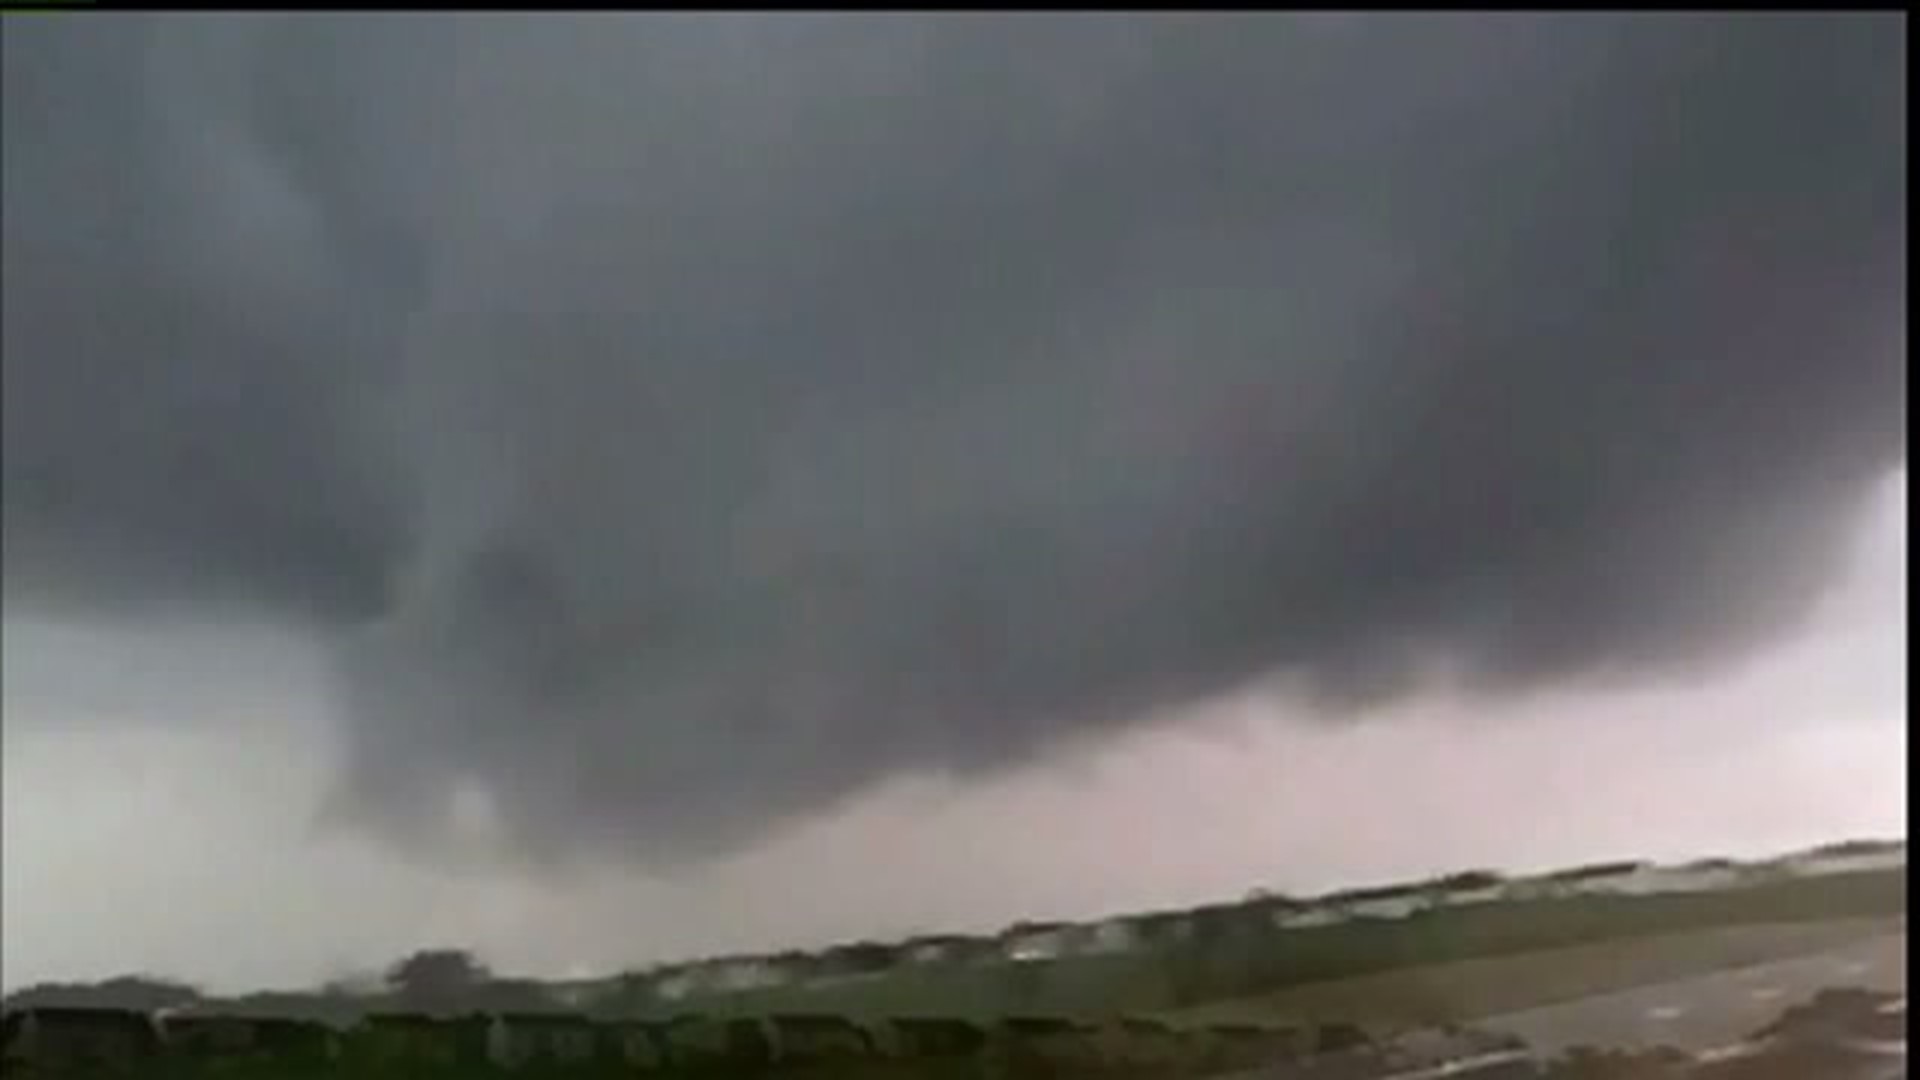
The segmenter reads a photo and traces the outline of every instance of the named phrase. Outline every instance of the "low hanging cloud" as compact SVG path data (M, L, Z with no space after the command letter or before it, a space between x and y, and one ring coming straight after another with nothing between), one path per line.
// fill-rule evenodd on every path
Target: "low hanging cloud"
M736 851L772 827L903 771L989 771L1267 677L1336 716L1420 690L1434 669L1490 694L1585 679L1693 675L1785 632L1820 593L1871 486L1905 461L1906 63L1900 16L584 17L502 18L8 18L4 40L4 491L7 604L87 620L276 618L334 652L348 749L334 811L392 841L433 846L462 790L484 794L514 855L666 863Z

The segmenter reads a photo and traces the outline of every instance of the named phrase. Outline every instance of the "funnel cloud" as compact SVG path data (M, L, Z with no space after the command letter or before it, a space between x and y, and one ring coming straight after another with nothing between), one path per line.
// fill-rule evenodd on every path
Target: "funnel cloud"
M1819 597L1866 496L1905 459L1906 81L1903 16L601 17L7 18L4 46L4 490L6 603L83 620L276 619L331 653L346 747L332 818L429 851L454 828L460 793L482 794L513 856L662 865L726 854L895 774L998 770L1263 679L1340 718L1447 681L1490 695L1579 681L1684 677L1773 640Z

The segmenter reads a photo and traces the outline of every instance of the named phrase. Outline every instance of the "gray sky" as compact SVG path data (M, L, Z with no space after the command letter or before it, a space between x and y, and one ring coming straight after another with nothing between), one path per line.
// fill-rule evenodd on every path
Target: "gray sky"
M374 965L428 941L470 942L503 968L548 973L722 950L948 928L992 928L1029 915L1069 917L1238 896L1254 886L1312 889L1477 865L1527 868L1611 857L1768 852L1850 835L1906 834L1906 476L1887 481L1851 566L1804 634L1695 686L1596 694L1553 694L1488 710L1441 699L1388 711L1357 727L1289 723L1287 705L1253 695L1202 707L1160 730L981 783L897 783L716 866L666 876L613 871L582 880L548 881L503 868L436 872L363 840L315 836L311 815L336 750L313 662L298 645L241 633L184 641L137 634L88 636L18 619L7 624L0 914L7 983L150 968L234 988L290 983ZM174 714L154 725L145 714L159 700Z
M508 968L971 924L1438 868L1795 841L1894 826L1902 799L1905 410L1905 51L1893 18L659 19L8 19L4 77L7 980L143 966L238 982L300 979L436 939L471 940ZM886 902L871 895L879 873L911 879Z

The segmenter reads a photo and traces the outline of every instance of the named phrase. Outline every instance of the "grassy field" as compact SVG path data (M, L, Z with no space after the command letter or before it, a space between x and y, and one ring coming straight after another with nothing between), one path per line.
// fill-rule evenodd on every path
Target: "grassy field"
M918 1014L982 1018L1020 1013L1097 1017L1125 1013L1160 1014L1382 975L1458 966L1470 974L1480 962L1597 945L1592 956L1640 956L1612 977L1625 978L1640 970L1661 974L1660 963L1707 963L1722 955L1734 963L1761 939L1789 944L1795 936L1777 924L1802 924L1809 936L1846 931L1811 924L1904 917L1907 903L1905 871L1901 869L1782 881L1719 892L1635 897L1603 896L1496 902L1431 911L1393 920L1362 920L1326 927L1260 930L1169 948L1061 961L911 968L859 980L711 997L678 1004L675 1009L722 1015L809 1012L865 1017ZM1377 983L1416 1010L1414 983L1389 979ZM1552 960L1538 964L1543 992L1554 993ZM1698 941L1667 960L1653 960L1689 936ZM1470 979L1463 975L1457 1001L1475 1000ZM1584 969L1603 974L1608 963L1595 959ZM1622 942L1651 941L1645 950L1622 948ZM1743 927L1763 928L1749 938L1733 932Z
M1448 962L1388 973L1310 983L1254 997L1223 1001L1171 1012L1166 1018L1180 1022L1286 1022L1313 1019L1345 1019L1379 1032L1465 1022L1486 1016L1824 950L1905 927L1904 917L1756 925L1690 931L1538 951L1516 956Z
M1426 1027L1833 948L1905 925L1907 897L1904 869L1777 881L1718 892L1653 896L1578 896L1440 908L1397 919L1358 920L1330 926L1280 929L1265 921L1234 924L1205 940L1114 956L1019 964L907 968L864 979L679 1002L671 1010L712 1016L825 1013L866 1021L899 1015L987 1019L1020 1014L1109 1018L1117 1014L1154 1016L1186 1024L1243 1021L1283 1025L1345 1021L1384 1035L1403 1027ZM400 1077L491 1074L464 1067L436 1072L408 1052L388 1062L392 1031L348 1035L359 1042L353 1069L330 1066L304 1073L282 1062L267 1067L177 1059L135 1074L159 1077L342 1075ZM649 1010L617 1007L611 1011L642 1017ZM929 1075L918 1061L910 1075Z

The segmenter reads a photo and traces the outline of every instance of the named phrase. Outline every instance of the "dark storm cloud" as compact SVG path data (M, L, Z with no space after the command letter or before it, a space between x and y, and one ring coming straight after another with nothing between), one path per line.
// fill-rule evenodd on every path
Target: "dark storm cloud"
M1895 17L1300 18L669 18L419 21L8 19L5 40L5 504L7 597L103 615L235 604L284 613L338 647L351 752L338 807L393 837L431 841L461 785L488 792L521 851L667 859L718 852L899 770L991 768L1269 674L1346 705L1408 692L1436 664L1498 691L1569 678L1693 668L1778 633L1814 598L1868 485L1904 458L1905 45Z

